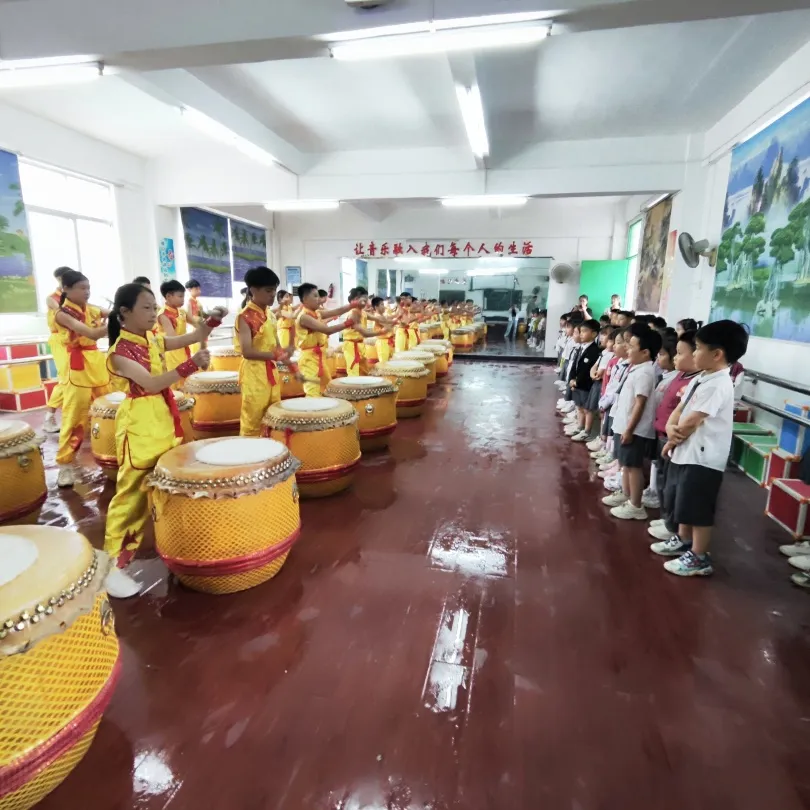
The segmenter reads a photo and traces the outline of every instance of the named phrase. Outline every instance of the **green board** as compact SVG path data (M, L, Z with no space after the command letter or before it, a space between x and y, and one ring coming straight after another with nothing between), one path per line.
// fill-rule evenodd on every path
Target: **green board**
M618 294L624 302L629 264L629 259L606 261L594 261L586 260L581 262L580 289L580 295L584 294L588 295L590 307L594 316L597 320L609 306L612 294Z

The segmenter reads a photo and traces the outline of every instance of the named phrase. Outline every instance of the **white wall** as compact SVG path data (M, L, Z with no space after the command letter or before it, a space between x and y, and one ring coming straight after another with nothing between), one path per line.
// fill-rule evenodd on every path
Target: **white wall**
M4 103L0 103L0 149L15 152L27 158L108 182L113 184L124 275L124 281L142 273L156 278L159 263L150 203L146 187L146 163L144 159ZM25 315L3 315L3 334L42 334L46 332L44 317Z
M564 262L576 265L584 259L608 259L612 255L617 198L581 198L537 199L518 209L504 209L499 212L486 209L447 209L434 202L418 202L380 205L376 219L366 215L353 206L344 204L339 211L276 215L276 235L279 246L279 270L288 265L303 267L303 279L325 288L332 282L339 289L340 259L353 256L355 242L407 241L438 239L482 240L503 239L532 240L535 254L553 258L554 263ZM558 313L571 310L578 293L578 275L565 284L550 283L548 303L549 321L556 328Z
M731 161L731 147L759 127L768 122L810 91L810 42L791 57L706 133L703 146L706 167L702 167L702 195L690 194L698 210L693 211L693 226L687 229L697 238L707 238L717 245L721 236L724 202ZM744 364L749 368L810 386L810 345L752 337ZM704 260L690 277L679 271L677 281L681 289L688 292L688 307L692 316L698 319L706 319L709 313L714 281L714 272ZM770 404L782 405L787 392L759 383L754 396ZM802 396L795 394L787 394L791 401L802 401Z

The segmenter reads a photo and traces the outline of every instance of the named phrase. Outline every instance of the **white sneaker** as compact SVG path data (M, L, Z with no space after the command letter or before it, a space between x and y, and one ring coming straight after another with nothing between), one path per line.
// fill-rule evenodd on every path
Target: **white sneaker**
M605 487L608 491L613 492L618 492L622 490L623 485L622 476L620 475L616 475L612 477L605 480Z
M604 458L600 463L600 470L607 470L616 467L616 459L611 456Z
M141 591L142 586L124 570L114 566L112 567L105 580L105 589L110 597L123 599L135 596Z
M810 555L803 555L797 556L790 557L788 561L790 565L804 572L810 572Z
M587 442L590 435L589 431L584 429L571 437L572 441L579 443Z
M662 519L655 519L650 522L651 527L656 526L664 525L665 521Z
M565 404L561 409L562 412L567 414L573 411L576 407L573 402L569 400Z
M60 465L57 481L58 488L72 488L76 482L76 474L74 466L71 464L69 465Z
M43 426L43 432L50 434L58 434L60 431L60 427L56 424L55 414L49 413L46 417Z
M810 541L803 541L788 545L781 545L778 550L784 555L788 557L810 555Z
M648 516L646 510L643 506L635 507L628 500L611 509L611 515L619 519L626 520L646 520Z
M574 423L567 425L564 429L564 434L570 437L580 433L581 429L578 424Z
M660 508L660 500L656 492L648 489L642 495L642 506L647 508L658 509Z
M663 523L658 525L650 525L648 528L648 534L660 541L666 541L672 538L673 533L669 531Z
M672 557L679 557L691 548L682 542L677 536L672 536L664 541L651 544L650 549L655 553L661 556Z
M604 448L602 444L601 438L597 438L589 442L586 446L587 449L593 452L602 452Z
M602 503L610 507L617 507L628 501L628 497L621 491L617 491L609 495L602 498Z

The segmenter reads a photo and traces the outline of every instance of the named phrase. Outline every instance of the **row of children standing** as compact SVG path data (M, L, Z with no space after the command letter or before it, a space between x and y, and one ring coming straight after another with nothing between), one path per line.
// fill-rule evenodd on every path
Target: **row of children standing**
M747 349L748 333L742 325L727 319L703 326L687 318L671 329L661 317L616 310L596 321L575 312L562 316L557 347L560 366L558 385L563 394L556 406L564 418L566 435L587 447L610 494L602 499L613 517L622 520L648 520L647 508L661 508L661 518L652 521L647 532L657 540L650 549L658 555L672 558L663 565L668 572L682 576L707 576L713 572L709 549L717 502L731 445L735 389L742 381L743 371L739 361Z
M90 283L85 276L66 267L55 271L58 287L48 300L48 322L52 333L50 341L59 380L50 402L45 428L60 434L57 456L59 487L72 487L77 479L76 456L84 440L92 400L115 389L127 394L116 416L116 450L119 467L115 493L107 513L105 549L116 563L105 584L111 596L122 598L138 594L141 585L126 571L142 541L149 514L143 482L162 454L183 440L174 388L180 388L184 379L209 365L211 355L205 347L210 332L220 324L227 311L219 308L204 314L199 302L200 285L193 280L184 286L173 280L160 285L164 306L159 309L148 279L142 277L117 289L111 311L90 304ZM375 336L388 345L392 331L394 348L418 345L420 321L439 316L438 307L414 306L410 295L401 296L396 307L386 309L382 299L369 300L363 287L351 291L348 305L325 311L326 293L310 283L299 286L300 308L292 309L292 296L278 291L279 278L267 267L256 267L245 273L246 296L235 323L233 341L242 355L240 378L242 391L241 436L258 436L266 408L281 399L276 364L283 361L303 381L307 396L319 396L331 378L323 361L328 335L343 331L348 374L365 374L365 338ZM108 353L100 352L96 341L106 336L110 340ZM61 427L56 428L55 411L62 408ZM299 350L298 366L291 360L294 347ZM466 309L455 317L469 317ZM336 320L351 311L348 320ZM399 338L405 329L405 344Z

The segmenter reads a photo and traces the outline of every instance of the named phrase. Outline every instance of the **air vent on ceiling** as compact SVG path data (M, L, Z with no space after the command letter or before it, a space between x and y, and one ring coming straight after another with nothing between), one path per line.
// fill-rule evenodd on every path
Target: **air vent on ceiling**
M349 7L360 9L371 9L388 4L392 0L344 0Z

